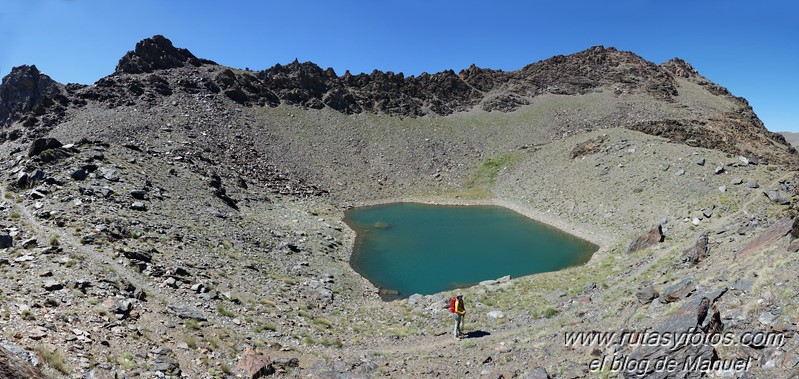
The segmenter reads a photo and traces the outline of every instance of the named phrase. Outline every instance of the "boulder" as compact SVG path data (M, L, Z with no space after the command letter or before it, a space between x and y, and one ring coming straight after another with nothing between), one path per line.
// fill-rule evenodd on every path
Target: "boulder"
M747 185L748 188L750 188L754 189L759 188L757 181L753 180L749 180L746 185Z
M33 141L30 146L28 150L28 157L31 157L39 155L46 150L54 149L62 147L63 145L61 142L54 138L40 138Z
M13 238L11 235L7 234L0 234L0 249L5 248L9 248L13 246Z
M238 361L235 367L235 370L240 377L248 379L256 379L274 374L275 370L269 357L252 352L248 352Z
M139 200L146 200L147 198L147 191L143 190L133 190L129 192L132 198Z
M525 375L523 379L550 379L550 377L546 369L542 367L538 367Z
M696 162L697 165L704 166L705 162L705 158L703 157L701 157L697 159Z
M176 316L183 319L193 319L199 321L207 321L207 318L197 309L187 305L167 305L167 312Z
M652 227L632 241L628 247L627 252L630 253L653 246L654 245L663 241L664 237L661 225L659 224Z
M695 286L687 277L680 282L676 284L670 286L666 288L663 292L661 296L661 302L667 303L677 301L687 297L695 290Z
M739 185L743 183L743 179L735 177L731 182L734 185Z
M505 317L503 312L499 310L494 310L487 313L487 316L492 319L500 319Z
M55 280L47 280L43 286L44 289L48 291L56 291L61 289L64 287L63 284Z
M694 245L687 249L683 253L683 261L691 265L695 265L702 261L707 257L708 249L708 232L703 232L697 239Z
M640 304L648 304L653 300L659 297L661 295L655 289L652 284L648 284L643 286L636 291L635 295L638 300Z
M763 192L766 197L771 201L780 205L790 205L790 199L781 190L777 189L770 189Z
M716 168L714 170L714 174L721 174L725 172L725 170L723 166L716 166Z
M145 262L151 262L152 260L152 254L148 252L138 251L128 251L126 250L122 252L124 256L129 259L142 261Z
M799 216L798 216L793 219L790 232L792 238L794 239L799 238Z
M116 169L109 167L103 167L99 169L100 175L105 179L112 182L118 182L120 179Z
M145 203L141 201L135 201L137 202L133 202L130 206L130 209L138 211L146 211L147 209L147 207Z
M76 180L81 181L85 180L87 176L87 171L83 168L79 168L72 172L70 176L74 179Z

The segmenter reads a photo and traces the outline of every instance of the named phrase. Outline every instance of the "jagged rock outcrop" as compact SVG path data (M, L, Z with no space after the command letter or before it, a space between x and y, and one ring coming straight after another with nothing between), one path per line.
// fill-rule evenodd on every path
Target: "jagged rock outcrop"
M26 125L33 125L37 121L37 117L42 115L47 107L51 107L55 105L66 105L67 99L63 95L64 91L62 86L38 70L35 65L24 65L13 68L9 74L5 77L0 85L0 125L7 125L14 121L25 119Z
M172 68L183 67L187 65L198 66L205 64L215 64L214 62L196 57L187 49L174 47L171 41L161 35L157 35L143 40L136 44L135 50L130 51L121 58L117 65L115 73L128 73L132 74L149 73L154 71Z

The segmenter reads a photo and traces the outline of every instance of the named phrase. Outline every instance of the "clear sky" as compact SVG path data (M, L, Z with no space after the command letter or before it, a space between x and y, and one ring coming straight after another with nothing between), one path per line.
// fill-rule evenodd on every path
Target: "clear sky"
M453 68L456 72L471 65L511 71L554 55L574 53L598 44L631 51L657 64L676 56L685 59L707 78L728 88L733 94L747 98L770 131L799 131L799 2L792 0L536 0L491 1L383 0L302 1L242 0L1 0L0 13L0 76L5 76L14 65L33 64L59 82L91 83L112 72L118 60L140 40L160 33L200 57L230 66L258 70L294 60L312 61L324 68L331 67L340 75L347 69L356 74L377 69L415 75Z

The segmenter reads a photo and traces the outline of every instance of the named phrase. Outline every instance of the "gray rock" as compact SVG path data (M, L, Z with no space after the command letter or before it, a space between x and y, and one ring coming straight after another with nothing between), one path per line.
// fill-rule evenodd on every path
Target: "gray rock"
M714 170L714 174L721 174L725 171L724 167L720 166L716 166L716 168Z
M498 310L494 310L487 313L487 316L492 319L499 319L504 318L504 314L502 311Z
M728 187L723 185L718 188L720 192L726 192Z
M88 175L85 169L83 168L78 168L78 169L72 172L70 176L74 179L80 181L81 181L85 180Z
M0 234L0 248L8 248L13 247L13 238L11 235L7 234Z
M105 179L112 182L117 182L121 179L120 178L116 169L108 167L103 167L99 169L100 175Z
M636 291L635 295L638 300L641 304L648 304L653 300L659 297L661 295L655 289L651 283L647 285L643 286Z
M665 163L660 166L660 167L662 171L667 171L670 167L670 165L666 163Z
M739 185L743 183L743 180L740 178L736 177L730 182L734 185Z
M677 176L681 176L685 174L685 170L683 169L679 169L679 170L675 172L676 177Z
M747 185L748 188L754 188L752 189L759 188L759 187L758 183L754 180L749 180L746 185Z
M50 291L54 291L59 290L63 288L63 284L55 280L50 280L46 281L43 287L45 290Z
M130 195L135 199L142 200L146 200L147 198L147 191L143 190L134 190L130 192Z
M524 379L550 379L550 377L546 369L542 367L538 367L524 376Z
M37 238L33 237L28 239L21 242L21 246L26 249L38 246L38 243ZM1 241L0 243L0 248L3 248Z
M695 265L707 258L708 250L708 240L709 236L708 232L703 232L697 239L694 245L687 249L683 253L683 262L686 262L691 265Z
M192 319L200 321L207 321L207 319L202 312L190 306L186 305L167 305L167 311L171 314L183 319Z
M713 213L713 210L711 209L704 209L703 211L703 215L705 218L709 218L712 217Z
M786 205L790 204L790 200L782 191L774 189L770 189L763 192L767 197L771 201L780 205Z
M152 255L150 252L134 251L129 251L125 250L127 251L123 251L123 255L128 259L137 260L145 262L151 262L152 260Z
M411 304L420 304L424 297L423 295L417 293L412 295L408 298L408 303Z
M63 145L61 142L54 138L40 138L33 141L30 146L28 150L28 157L31 157L39 155L46 150L55 149L62 147Z
M769 312L762 312L758 318L758 321L762 324L766 326L771 326L774 322L777 317L773 314Z
M705 158L703 157L701 157L696 160L696 164L702 166L705 164Z
M251 379L256 379L267 376L270 376L275 373L275 369L269 357L261 354L248 353L237 362L234 369L237 374L241 377ZM337 374L336 377L340 377Z
M133 202L130 206L130 209L138 211L146 211L147 209L147 207L145 203L140 201L135 201L137 202Z
M738 158L741 163L745 166L749 164L750 163L749 159L743 156L739 156Z
M109 309L109 311L115 314L127 315L133 308L134 300L132 299L124 299L114 303Z
M667 303L677 301L687 297L694 291L695 287L691 281L687 278L680 282L671 286L667 287L663 292L660 298L662 302Z
M750 153L748 156L748 160L749 164L756 165L760 164L759 163L759 159L754 155Z

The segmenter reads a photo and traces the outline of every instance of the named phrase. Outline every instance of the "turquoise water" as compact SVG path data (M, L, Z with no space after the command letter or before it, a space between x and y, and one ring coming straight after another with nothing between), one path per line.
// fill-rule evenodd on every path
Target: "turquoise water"
M598 247L591 243L502 207L494 206L446 206L409 203L394 203L382 205L354 208L346 211L344 220L357 234L351 265L358 272L379 288L398 291L397 295L388 295L383 298L405 298L415 293L428 294L471 286L483 280L494 279L507 275L514 277L557 270L587 262Z

